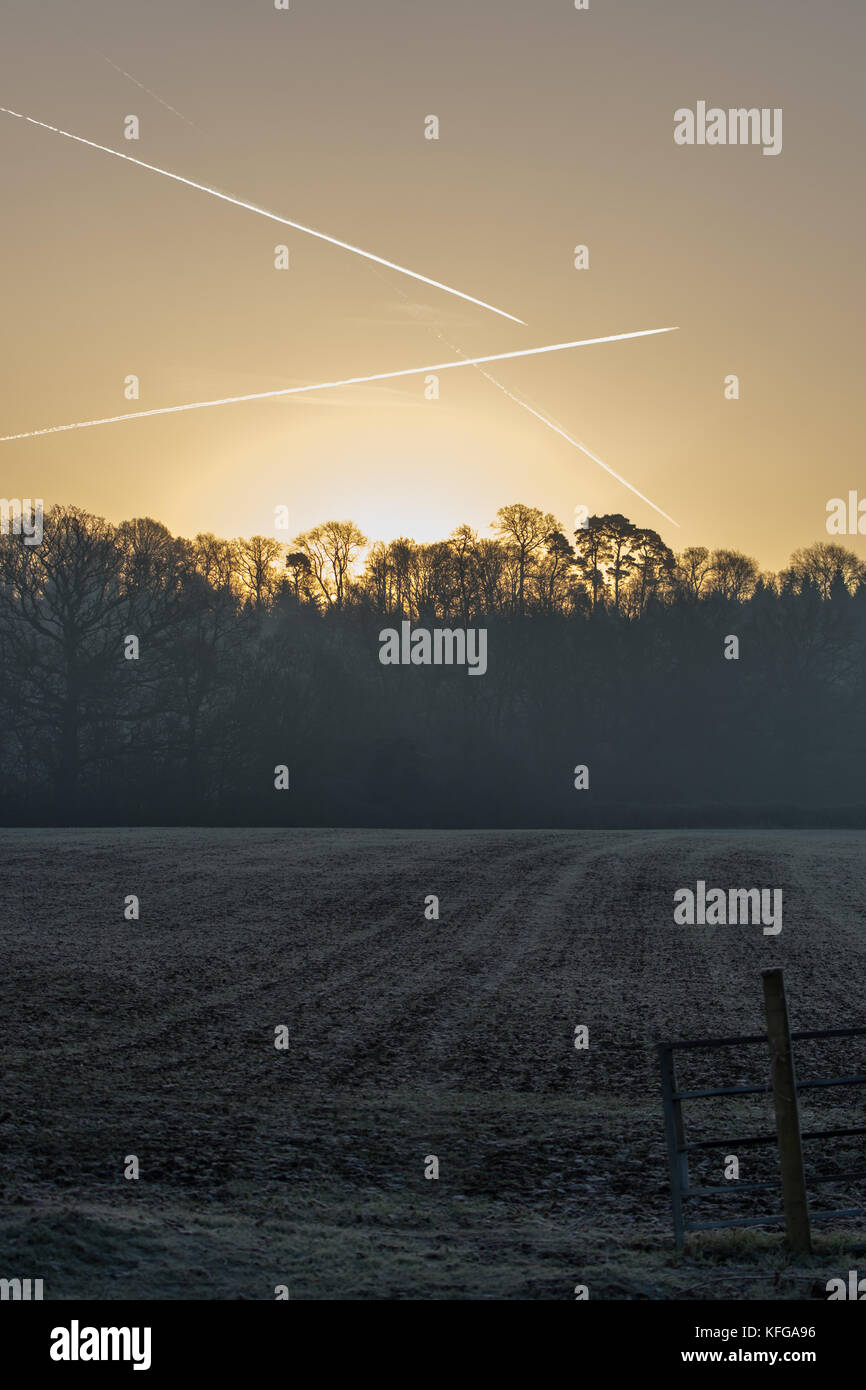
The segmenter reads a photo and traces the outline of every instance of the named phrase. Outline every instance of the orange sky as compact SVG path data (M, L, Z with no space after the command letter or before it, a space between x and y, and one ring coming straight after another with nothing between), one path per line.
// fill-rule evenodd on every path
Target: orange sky
M158 406L426 364L452 357L443 337L471 355L678 323L679 333L494 366L499 381L554 418L681 524L675 528L469 368L442 375L439 401L425 401L422 378L147 420L0 445L3 495L76 502L111 518L153 514L179 534L271 532L276 505L288 505L294 532L330 517L353 517L369 537L435 538L465 520L485 531L499 505L520 499L569 520L579 503L657 527L669 544L736 545L778 569L794 547L825 538L826 500L866 486L857 403L862 361L863 117L861 70L866 14L860 0L596 1L579 13L565 0L417 0L292 0L290 11L210 0L86 0L78 5L5 0L0 51L0 103L307 223L496 304L527 321L525 328L215 199L2 115L0 122L3 335L0 434ZM784 150L774 159L755 148L682 148L673 143L673 111L697 104L784 108ZM122 382L132 372L141 379L140 402L125 402ZM740 375L741 400L724 401L725 374ZM290 246L291 270L272 268L276 243ZM139 115L141 140L123 140L125 115ZM572 268L575 244L590 246L590 270ZM439 142L423 139L429 113L442 122ZM151 96L98 55L129 71ZM846 538L866 558L866 537Z

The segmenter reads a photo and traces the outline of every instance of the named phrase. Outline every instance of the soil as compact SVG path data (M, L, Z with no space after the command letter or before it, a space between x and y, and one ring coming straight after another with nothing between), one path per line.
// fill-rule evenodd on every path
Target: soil
M0 927L3 1075L0 1105L0 1277L43 1278L46 1298L271 1299L283 1284L292 1299L574 1299L577 1284L603 1299L818 1297L864 1251L864 1179L815 1194L812 1208L851 1207L857 1215L817 1226L814 1257L787 1257L778 1227L692 1235L684 1256L674 1251L656 1043L666 1040L762 1031L761 970L782 965L795 1030L865 1025L866 889L863 836L855 832L708 831L499 832L89 829L3 831ZM783 931L765 937L760 925L680 926L673 922L673 892L703 879L709 886L782 888ZM692 1102L689 1136L773 1131L772 1101L765 1096ZM768 1052L761 1046L682 1057L681 1083L724 1085L768 1080ZM804 1091L803 1127L824 1128L863 1124L863 1088ZM799 1077L866 1074L866 1037L799 1049ZM866 1170L864 1138L807 1143L807 1172ZM692 1209L706 1218L779 1210L779 1196L730 1193ZM773 1180L779 1168L773 1148L740 1150L740 1181ZM695 1170L722 1186L726 1149L710 1151ZM574 1048L575 1026L589 1027L589 1049ZM139 897L140 919L124 919L125 899ZM425 919L425 898L439 897L439 920ZM288 1048L274 1046L278 1026L288 1027ZM140 1177L124 1177L134 1154Z

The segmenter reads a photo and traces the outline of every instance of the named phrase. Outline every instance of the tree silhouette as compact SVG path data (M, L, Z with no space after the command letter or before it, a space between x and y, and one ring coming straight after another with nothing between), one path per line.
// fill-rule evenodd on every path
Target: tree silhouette
M514 547L517 558L517 610L521 616L525 611L525 586L527 567L533 557L545 544L553 532L559 530L559 524L552 514L521 504L511 504L499 509L491 526L501 536Z
M851 551L835 543L819 542L808 547L795 550L785 573L796 591L801 591L808 580L815 585L822 598L829 598L833 582L840 576L849 593L854 593L859 585L866 580L866 565Z
M307 557L312 575L324 600L338 610L343 607L351 577L350 567L368 541L353 521L330 521L321 524L295 538L294 546Z
M796 552L776 580L739 551L689 546L675 557L658 533L617 514L590 517L571 545L551 514L515 503L499 511L494 539L461 525L447 539L422 543L404 537L369 545L353 521L322 523L286 547L264 536L227 541L205 532L188 541L147 516L113 525L76 507L53 507L45 518L42 544L27 546L22 536L0 535L0 815L5 821L182 822L479 825L813 823L862 824L866 817L857 756L866 735L866 584L855 554L822 541ZM378 662L379 633L402 616L422 626L484 627L490 663L483 680L470 680L456 667L392 669ZM593 764L592 799L577 796L566 773L578 757ZM723 662L720 633L742 634L743 664ZM275 793L272 767L290 761L294 796ZM138 660L126 660L130 637L138 640Z

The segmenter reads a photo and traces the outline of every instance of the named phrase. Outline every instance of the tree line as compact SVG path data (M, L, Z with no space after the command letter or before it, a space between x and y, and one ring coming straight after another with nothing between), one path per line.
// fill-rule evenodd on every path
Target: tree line
M495 537L481 537L469 525L458 526L446 540L423 544L404 538L370 544L354 522L327 522L299 535L284 558L294 598L340 609L349 602L373 607L377 612L421 620L432 615L468 622L496 614L584 614L604 606L629 618L641 617L650 603L720 598L743 602L760 591L799 593L811 586L827 599L834 584L853 594L866 579L866 566L854 553L837 544L819 543L797 550L780 574L762 573L756 560L736 550L693 546L675 554L654 530L637 526L620 513L588 517L570 541L554 515L519 503L500 508L492 525ZM216 541L214 537L198 537L194 545L220 546L222 561L216 572L231 576L238 591L258 603L274 600L285 577L280 572L282 547L260 536L243 542ZM352 569L363 549L369 546L360 575Z
M578 824L861 823L866 634L866 565L842 545L820 542L800 550L774 575L737 550L689 547L675 554L656 533L617 514L590 517L569 536L552 514L521 504L500 507L487 537L464 525L439 542L369 541L352 521L327 521L284 543L265 535L227 541L207 532L186 540L149 517L113 524L73 506L55 506L45 515L41 545L12 534L0 535L0 815L6 823ZM481 681L456 671L383 668L377 661L379 629L403 618L420 625L487 626L490 669ZM589 791L576 791L570 774L576 763L590 767ZM732 632L740 639L740 660L724 659L723 640ZM275 766L290 767L290 789L275 791Z

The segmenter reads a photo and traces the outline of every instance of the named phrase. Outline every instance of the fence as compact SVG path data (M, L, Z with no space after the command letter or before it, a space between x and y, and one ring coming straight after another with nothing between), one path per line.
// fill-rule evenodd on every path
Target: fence
M669 1163L674 1232L677 1250L683 1250L686 1232L784 1223L790 1247L805 1253L811 1249L810 1220L807 1189L826 1183L848 1183L866 1177L866 1171L841 1174L810 1174L807 1182L801 1142L866 1134L866 1126L800 1131L798 1094L809 1089L866 1084L866 1074L796 1081L792 1043L806 1040L866 1036L866 1027L790 1032L781 970L763 971L767 1033L735 1037L688 1040L658 1044L663 1104ZM776 1112L776 1133L687 1141L682 1106L685 1101L716 1097L727 1097L773 1092ZM770 1046L771 1072L769 1083L740 1086L723 1086L683 1091L678 1088L674 1056L675 1051L758 1045ZM723 1186L689 1186L689 1154L715 1147L729 1152L746 1146L778 1145L782 1180L742 1183L730 1180ZM691 1198L709 1196L733 1196L746 1191L781 1191L783 1211L768 1215L709 1221L687 1220L685 1203ZM812 1213L811 1220L840 1219L863 1215L863 1207Z

